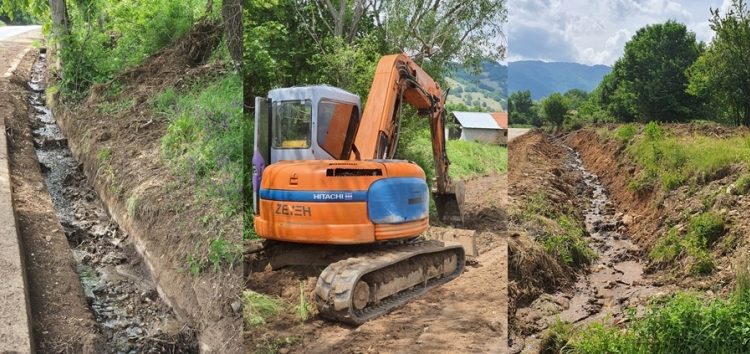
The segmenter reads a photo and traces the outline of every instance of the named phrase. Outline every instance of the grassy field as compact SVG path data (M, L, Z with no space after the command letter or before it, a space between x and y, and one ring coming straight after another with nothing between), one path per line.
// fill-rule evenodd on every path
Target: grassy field
M630 186L635 192L660 187L667 192L686 184L701 184L711 180L725 168L736 163L750 164L750 136L742 135L722 138L699 135L679 136L672 134L655 123L649 123L644 127L643 132L639 134L637 126L633 124L622 125L614 131L603 133L610 137L618 140L627 145L627 151L630 156L642 169L641 173L631 181Z

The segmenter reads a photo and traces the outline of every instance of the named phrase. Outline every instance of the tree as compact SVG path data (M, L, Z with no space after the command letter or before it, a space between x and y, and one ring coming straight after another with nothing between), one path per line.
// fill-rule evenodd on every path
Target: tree
M223 0L222 3L221 11L224 24L224 31L228 49L236 67L241 68L243 63L243 26L242 22L243 18L242 4L242 0Z
M586 91L579 89L571 89L566 92L563 95L569 103L569 108L572 110L578 110L587 100L589 95Z
M542 101L542 108L544 120L553 125L558 129L561 128L565 120L565 117L569 109L569 105L564 96L559 93L554 93Z
M744 0L733 0L731 6L723 18L717 9L711 9L710 27L715 31L715 38L707 50L690 69L690 83L688 91L696 96L704 98L713 106L707 106L706 111L719 115L725 112L734 124L750 125L750 11Z
M703 45L698 43L693 32L688 31L684 24L669 21L662 24L650 25L638 30L631 40L626 43L623 57L616 62L612 72L602 83L601 94L609 97L603 97L602 102L609 107L609 112L622 121L629 121L633 119L644 121L682 121L694 118L698 109L695 98L686 92L688 81L686 70L691 67L703 50Z
M534 103L531 97L531 94L529 90L517 91L512 93L508 99L509 113L509 120L511 124L533 124L535 113L533 109Z

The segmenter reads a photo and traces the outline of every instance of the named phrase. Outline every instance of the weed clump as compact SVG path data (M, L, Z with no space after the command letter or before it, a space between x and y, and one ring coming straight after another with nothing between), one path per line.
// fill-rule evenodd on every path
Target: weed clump
M277 315L281 311L282 307L277 301L269 296L255 292L251 290L245 290L243 293L243 317L247 326L257 326L265 324L267 319Z

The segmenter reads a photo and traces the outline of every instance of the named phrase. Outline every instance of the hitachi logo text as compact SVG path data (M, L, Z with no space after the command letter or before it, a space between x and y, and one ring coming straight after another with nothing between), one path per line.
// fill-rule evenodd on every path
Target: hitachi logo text
M317 193L313 195L313 199L316 200L352 200L353 198L353 194L351 193Z

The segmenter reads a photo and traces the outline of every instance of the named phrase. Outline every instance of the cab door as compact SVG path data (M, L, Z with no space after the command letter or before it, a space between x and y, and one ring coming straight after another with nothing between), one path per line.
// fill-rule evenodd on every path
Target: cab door
M262 97L255 97L255 104L254 150L252 159L253 173L252 177L253 189L253 208L256 215L259 213L259 195L258 191L260 188L263 171L268 164L272 163L271 158L271 99Z

